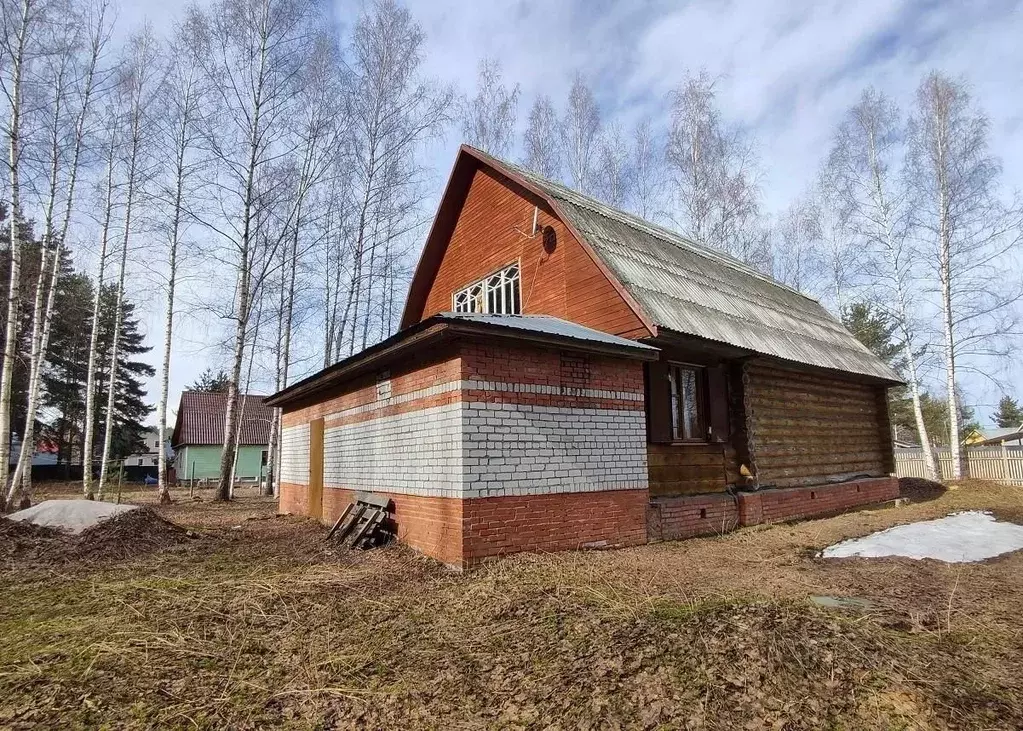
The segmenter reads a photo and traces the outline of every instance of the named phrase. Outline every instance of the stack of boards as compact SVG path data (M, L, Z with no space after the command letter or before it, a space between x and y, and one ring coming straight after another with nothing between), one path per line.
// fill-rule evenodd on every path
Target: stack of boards
M354 501L346 507L328 534L327 540L335 539L342 544L348 543L350 548L371 548L384 542L391 537L387 530L387 519L390 502L389 498L371 493L357 492Z

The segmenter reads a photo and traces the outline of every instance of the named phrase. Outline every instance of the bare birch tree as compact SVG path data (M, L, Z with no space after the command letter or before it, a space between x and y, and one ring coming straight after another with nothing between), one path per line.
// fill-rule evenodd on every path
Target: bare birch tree
M8 193L10 197L9 234L10 276L7 299L7 311L4 350L0 378L0 489L6 490L8 482L11 440L11 397L20 322L21 300L20 282L23 250L22 229L24 222L22 192L25 111L24 104L31 64L40 52L39 36L49 8L45 0L4 0L0 10L0 44L0 85L8 107L7 125L3 132L7 140Z
M682 233L695 241L723 250L750 265L764 269L769 262L769 246L760 211L757 163L753 147L740 130L727 127L716 106L715 82L705 72L697 76L689 76L670 94L671 116L666 149L666 159L672 194L672 206L669 217Z
M851 230L866 254L861 260L866 268L875 300L897 327L902 348L903 374L909 387L913 413L929 479L940 479L922 409L918 354L921 345L916 325L914 279L922 264L909 238L909 198L896 169L903 139L903 131L898 107L875 89L867 89L839 126L827 161L825 179L835 192L845 226Z
M387 291L379 284L386 278L378 256L382 250L425 223L418 211L422 196L423 168L415 154L424 142L440 133L449 116L453 95L450 89L422 77L420 69L422 49L426 36L407 10L392 0L377 0L360 18L354 30L351 53L351 85L350 89L352 186L357 208L354 221L353 267L343 319L350 326L349 353L369 344L374 297ZM378 323L377 335L385 331L384 323ZM388 216L398 216L397 222L388 223Z
M1021 298L1019 279L1005 274L1006 257L1020 242L1020 217L1018 206L1009 207L999 198L998 181L1001 166L988 150L989 121L976 107L965 81L952 79L936 72L928 75L919 87L908 133L908 175L913 197L913 220L933 268L944 358L953 480L962 476L959 374L966 361L1009 355L1006 347L1019 328L1011 306Z
M188 20L195 33L194 60L211 92L209 104L218 111L208 115L203 136L204 149L218 169L214 196L219 204L212 215L203 222L225 242L235 277L234 307L228 317L233 327L230 378L225 409L224 439L217 496L221 500L230 499L232 466L235 460L240 381L253 305L254 226L261 180L268 167L274 163L292 109L296 77L308 55L315 4L312 0L221 0L208 9L192 8ZM225 214L231 207L237 207L237 214Z
M820 224L819 201L811 195L804 195L788 206L780 215L773 231L775 250L772 256L772 275L778 281L811 297L820 298L825 288L824 284L828 277L826 270L827 266L820 250L822 234Z
M142 196L141 184L147 177L147 163L150 157L147 149L152 137L154 104L164 71L159 61L158 44L150 29L146 29L129 40L118 67L118 90L124 115L125 151L124 168L124 210L116 288L116 307L111 345L103 446L97 497L103 499L111 467L110 462L116 407L118 361L124 310L125 280L129 247L138 199Z
M644 119L639 121L633 130L630 162L633 179L633 208L637 215L646 220L656 220L660 211L664 186L664 167L663 146L655 135L650 119Z
M503 83L500 62L491 58L485 58L479 62L476 93L473 97L461 96L458 105L458 113L461 119L463 138L465 142L494 156L503 158L510 152L514 138L518 102L520 91L517 84L509 90Z
M539 95L534 102L528 117L528 126L524 134L522 165L545 179L556 181L560 179L562 168L562 145L558 115L551 99L545 95Z
M635 171L632 166L631 151L622 126L615 122L607 126L601 133L598 140L594 170L595 174L592 187L597 196L610 205L620 209L625 208L632 198L635 184Z
M98 64L109 35L106 2L101 2L82 13L69 10L64 17L48 24L48 46L51 50L43 64L46 70L41 79L47 99L45 106L47 149L46 196L43 205L43 231L40 268L33 311L25 428L18 462L8 493L8 504L12 503L16 488L21 492L21 505L31 503L32 459L35 448L34 426L40 398L41 374L48 351L56 291L72 213L81 160L95 87ZM60 194L64 195L62 218L57 217L56 208Z
M171 166L168 183L161 197L169 210L167 226L168 274L159 401L157 408L159 454L158 459L158 487L160 503L170 502L166 452L167 432L167 417L179 250L187 225L185 205L185 197L190 191L191 179L196 169L202 163L194 155L197 138L197 119L200 109L202 91L197 70L190 57L189 46L191 42L188 26L183 26L178 29L171 51L170 66L160 98L163 106L162 123L162 142Z
M592 91L580 74L575 74L569 94L565 114L561 122L562 147L567 165L570 185L575 189L586 194L592 193L601 124L600 112Z
M96 293L93 302L85 388L85 410L82 454L83 476L83 498L94 499L93 478L93 462L95 450L96 388L99 342L101 326L101 292L106 280L107 261L118 187L115 174L118 153L122 142L122 114L117 102L108 105L106 122L105 167L103 189L103 211L100 227L100 247L96 280Z

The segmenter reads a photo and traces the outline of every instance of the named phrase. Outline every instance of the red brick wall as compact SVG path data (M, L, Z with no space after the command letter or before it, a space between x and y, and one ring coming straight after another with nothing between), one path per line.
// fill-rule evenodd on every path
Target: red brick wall
M464 343L460 349L462 379L469 380L523 384L632 393L640 397L643 393L643 364L637 361L572 354L534 347L502 344L488 344ZM542 394L469 390L461 397L467 401L498 401L576 408L620 408L643 409L643 402L630 400L623 404L620 399L602 399L591 396L574 396L562 394Z
M857 506L891 500L900 496L897 479L892 477L866 479L831 485L781 489L768 489L753 493L739 493L741 524L771 523L839 513Z
M464 552L467 564L472 564L488 557L522 551L537 551L550 552L583 548L640 545L647 541L645 518L648 497L647 490L620 490L610 491L475 499L464 501Z
M717 494L706 495L662 497L652 499L648 511L648 530L650 541L673 540L705 535L721 534L735 529L738 524L738 511L735 498L729 495Z
M614 334L638 337L650 334L604 274L564 225L541 200L510 181L487 170L480 170L475 173L464 204L430 288L420 319L452 309L453 293L514 262L520 262L520 282L524 314L549 314ZM535 206L539 206L538 228L549 226L554 229L557 245L552 253L545 252L542 235L530 237Z
M645 490L613 491L463 500L402 495L388 495L393 503L393 517L400 541L446 564L462 567L471 565L489 557L523 551L550 552L583 548L639 545L647 542L646 513L648 498ZM331 525L354 498L354 491L324 487L322 523ZM280 511L307 515L305 486L281 484Z
M456 499L390 494L393 505L392 517L396 526L398 540L446 564L457 566L462 566L462 501ZM323 501L323 523L332 525L354 498L355 493L349 490L325 487Z
M454 347L448 347L435 349L408 360L400 365L390 367L391 396L396 396L419 390L436 384L459 380L461 376L461 364ZM317 401L298 408L288 408L281 414L284 427L310 422L336 412L372 403L377 399L377 374L372 374L342 385L316 397ZM459 398L457 390L435 398L435 403L425 404L419 401L408 402L384 410L372 412L371 417L376 418L405 410L420 409L451 402ZM330 427L336 421L328 421L324 426Z

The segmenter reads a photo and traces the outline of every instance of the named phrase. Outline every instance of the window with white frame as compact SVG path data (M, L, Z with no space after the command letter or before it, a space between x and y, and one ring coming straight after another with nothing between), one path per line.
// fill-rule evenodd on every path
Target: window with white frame
M453 306L455 313L521 314L520 274L519 265L515 263L455 293L453 297Z

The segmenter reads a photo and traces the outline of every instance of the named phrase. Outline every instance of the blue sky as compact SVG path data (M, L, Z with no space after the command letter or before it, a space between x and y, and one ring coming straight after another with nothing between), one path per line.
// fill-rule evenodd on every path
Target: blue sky
M410 0L407 4L427 34L424 72L463 89L472 88L478 60L486 55L501 59L506 80L521 85L520 126L535 95L546 92L557 101L566 96L573 74L579 70L593 86L605 117L628 125L643 116L664 117L665 96L687 70L705 70L720 78L718 89L722 113L729 121L744 126L756 140L764 173L763 192L767 211L778 212L809 185L841 115L867 85L876 85L908 108L921 77L932 68L969 78L979 105L990 115L992 150L1003 159L1005 191L1023 187L1023 11L1018 3L1000 0L964 2L844 1L669 2L662 0L623 2L573 0L458 2L451 0ZM217 353L203 347L204 324L182 325L189 358L179 360L172 382L172 399ZM120 32L148 18L161 34L185 6L164 0L136 0L120 10ZM441 189L460 140L456 128L425 153L434 171L432 205ZM998 392L979 382L968 384L971 400L984 415ZM333 5L340 24L350 25L362 4L345 0ZM1005 373L1019 394L1023 389L1019 366ZM159 319L154 308L150 331L159 334Z

